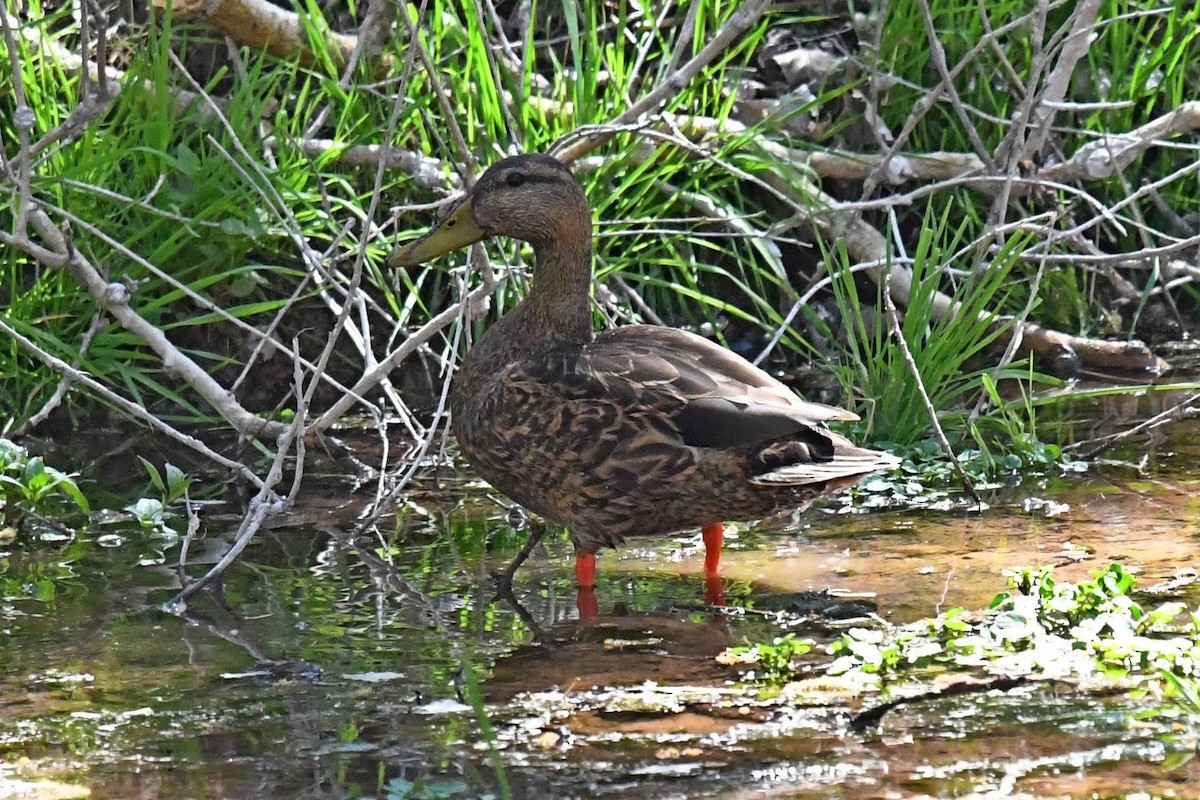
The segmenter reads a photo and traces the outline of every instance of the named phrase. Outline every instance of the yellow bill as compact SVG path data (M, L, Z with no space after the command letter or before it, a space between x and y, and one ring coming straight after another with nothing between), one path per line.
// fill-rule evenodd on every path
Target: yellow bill
M405 268L417 265L484 239L488 234L474 219L472 213L472 199L468 196L452 212L421 238L395 247L385 261L386 266L393 268Z

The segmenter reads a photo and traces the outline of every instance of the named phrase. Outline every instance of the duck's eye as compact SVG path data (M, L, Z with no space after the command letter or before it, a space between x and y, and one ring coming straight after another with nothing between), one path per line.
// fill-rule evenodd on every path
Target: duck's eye
M516 171L508 173L505 179L508 185L515 187L519 187L524 183L525 177L522 172Z

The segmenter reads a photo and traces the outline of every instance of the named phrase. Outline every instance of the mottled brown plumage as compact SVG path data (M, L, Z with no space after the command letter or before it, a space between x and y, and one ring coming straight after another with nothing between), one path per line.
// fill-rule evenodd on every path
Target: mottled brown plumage
M451 390L453 430L464 453L479 474L500 491L538 514L568 527L580 558L630 537L665 533L738 519L755 519L804 506L819 496L855 484L863 475L895 465L894 456L857 447L825 426L829 420L856 420L854 413L801 400L785 386L732 352L688 331L635 324L594 334L589 301L592 229L588 203L572 174L554 158L538 154L506 158L488 169L455 209L425 237L396 249L387 260L390 266L409 266L494 234L530 241L537 259L529 296L494 324L467 354Z

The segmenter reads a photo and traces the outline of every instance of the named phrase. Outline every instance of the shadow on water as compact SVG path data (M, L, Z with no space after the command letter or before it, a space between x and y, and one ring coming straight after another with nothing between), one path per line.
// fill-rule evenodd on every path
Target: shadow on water
M258 537L226 579L222 595L201 595L181 617L159 610L177 589L177 545L126 527L6 556L0 661L0 796L69 797L309 797L474 798L502 794L502 779L514 797L1041 797L1176 796L1200 776L1198 762L1178 757L1196 746L1195 726L1131 722L1129 700L1035 683L1001 695L947 698L889 715L879 729L856 735L847 724L859 701L830 690L798 696L747 689L737 683L738 671L714 658L724 648L793 631L826 642L851 619L870 612L895 623L928 617L953 605L979 609L1005 587L1002 567L1054 564L1057 578L1076 580L1114 560L1139 568L1144 584L1196 567L1200 522L1200 424L1181 423L1160 447L1160 467L1146 474L1113 462L1077 479L1057 479L992 495L987 512L886 511L866 514L807 513L796 522L767 522L731 537L722 569L731 610L719 615L704 607L699 533L642 543L600 556L599 620L584 624L576 615L569 542L553 535L518 574L511 601L496 598L487 573L505 563L524 541L484 490L462 481L417 487L377 540L350 543L345 536L360 508L334 473L309 477L313 491L291 519ZM214 534L192 550L192 574L220 556L226 541ZM236 514L207 516L208 531L232 530ZM1070 506L1058 515L1034 498ZM1193 589L1181 599L1194 608L1200 599Z

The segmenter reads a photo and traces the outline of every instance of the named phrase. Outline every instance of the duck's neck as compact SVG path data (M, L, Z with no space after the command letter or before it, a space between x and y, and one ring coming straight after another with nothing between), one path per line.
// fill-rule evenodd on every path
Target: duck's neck
M535 247L536 264L529 292L522 304L530 324L530 332L539 339L544 337L552 339L557 343L589 342L593 336L593 325L590 304L590 290L592 271L592 251L590 237L580 239L560 239L553 243L545 243Z
M590 218L585 217L570 230L560 230L542 240L532 242L536 260L532 282L526 298L496 324L509 330L508 337L519 336L530 349L540 350L558 345L583 344L594 337L589 295L592 271L592 254Z

